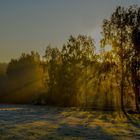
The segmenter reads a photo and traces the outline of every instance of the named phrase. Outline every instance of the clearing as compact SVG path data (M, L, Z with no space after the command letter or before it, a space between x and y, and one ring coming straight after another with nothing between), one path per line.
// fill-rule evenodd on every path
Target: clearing
M129 118L130 116L126 116L121 113L112 112L90 111L84 111L83 109L75 108L67 108L51 107L45 106L23 105L0 105L0 140L95 140L93 139L102 140L136 140L140 139L140 115L131 115L131 121Z

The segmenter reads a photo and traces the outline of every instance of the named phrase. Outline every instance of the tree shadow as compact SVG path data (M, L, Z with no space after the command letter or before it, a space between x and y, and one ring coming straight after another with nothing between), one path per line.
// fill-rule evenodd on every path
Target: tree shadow
M10 121L11 126L12 125L18 124L31 123L35 121L46 121L46 120L51 122L58 121L59 117L61 114L61 112L68 110L65 108L57 107L47 106L35 105L31 105L9 104L4 104L2 105L1 103L0 108L0 122L5 122L7 125Z
M104 124L101 126L95 123L95 125L91 127L90 125L89 127L89 123L73 122L74 123L67 122L70 120L66 118L70 116L71 118L71 112L75 114L72 115L77 118L82 120L77 113L76 108L67 108L55 107L45 106L25 105L4 105L1 107L0 105L0 109L3 108L18 108L15 110L7 110L0 111L0 123L7 132L8 134L8 131L12 131L17 128L19 128L19 133L23 134L22 133L23 129L25 129L25 133L29 136L28 132L31 127L31 133L32 133L36 134L39 129L39 132L43 130L45 134L44 135L41 133L38 135L40 140L54 139L58 139L62 140L63 138L69 140L79 140L85 139L88 140L92 140L96 139L103 140L113 140L117 139L117 136L121 138L121 135L116 135L110 132L106 131L106 127L103 126ZM105 122L110 122L110 117L112 113L113 116L113 112L100 112L102 111L97 112L93 112L91 111L90 113L92 117L90 118L89 116L89 122L91 118L92 122L94 122L96 118L100 121ZM133 123L134 120L130 118L127 119L133 121L131 122L130 121L127 123L131 123L134 125L138 128L140 128L134 121ZM37 123L45 124L45 126L39 126L33 125ZM26 131L26 126L32 126L28 128L27 129ZM68 116L63 115L63 112L65 115L65 111ZM58 127L52 127L56 125ZM49 134L47 134L47 129L48 131ZM127 114L128 116L126 117L131 117ZM85 112L84 118L86 114L87 115Z
M129 123L131 123L134 127L139 128L140 128L140 117L139 118L139 124L138 121L136 118L132 117L134 114L130 114L125 111L123 112ZM140 116L140 114L138 115Z
M79 139L92 140L96 139L105 140L115 140L115 138L110 134L109 134L103 130L101 126L97 126L94 128L88 126L80 125L70 125L64 124L62 125L57 129L56 130L54 133L55 133L55 136L62 138L73 139L71 138Z

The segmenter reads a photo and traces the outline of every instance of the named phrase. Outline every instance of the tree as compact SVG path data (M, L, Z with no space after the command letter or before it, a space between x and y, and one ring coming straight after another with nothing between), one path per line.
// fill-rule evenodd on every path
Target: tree
M57 104L58 100L57 95L58 97L58 83L60 82L59 79L60 74L59 76L59 74L60 70L59 72L61 65L61 54L58 48L52 48L49 44L46 49L44 59L45 57L46 66L45 64L46 70L45 72L47 73L46 80L46 84L45 82L47 89L47 102L51 104Z
M5 97L6 97L7 102L22 103L26 103L31 102L36 98L37 98L43 89L44 88L42 80L43 76L43 72L42 68L40 64L41 62L40 57L38 53L32 51L30 54L26 54L24 53L17 59L12 59L10 63L8 64L7 71L8 80L7 83L8 89L7 93L8 92Z
M129 18L127 25L128 26L129 26L131 33L131 42L132 44L130 49L131 51L131 55L128 65L129 66L131 70L130 73L131 71L132 82L135 95L136 109L138 111L139 111L140 97L140 89L139 91L140 85L140 7L134 6L133 6L128 9L128 20Z
M90 67L93 61L95 61L95 48L93 39L92 39L89 37L81 35L80 35L77 37L70 36L70 37L66 45L63 46L62 51L62 57L63 79L62 77L63 84L61 85L65 85L66 88L62 87L63 92L62 92L67 99L68 95L67 97L68 93L71 98L70 105L76 105L80 104L81 100L80 100L81 98L79 97L83 96L83 92L84 90L85 100L85 106L87 107L88 89L87 86L90 81ZM66 98L65 100L67 100Z
M105 47L106 44L110 44L111 45L115 56L116 56L116 60L118 65L121 69L121 80L120 84L121 98L121 107L124 112L124 99L123 101L124 96L125 78L126 73L131 70L132 75L131 76L132 82L136 87L138 80L136 75L138 67L137 66L139 65L135 66L134 66L137 59L138 61L138 53L135 53L138 51L136 51L139 45L138 37L139 27L139 8L135 7L136 6L132 6L127 9L125 9L122 7L117 7L116 11L114 12L109 20L104 20L103 25L103 38L101 42L103 47ZM138 103L138 93L136 90L136 88L134 88L135 98L136 105L136 109L139 110ZM135 72L135 76L134 74Z
M124 84L125 68L126 68L125 63L126 63L125 61L127 58L127 49L126 49L128 45L128 37L126 27L126 12L123 7L118 7L114 13L112 15L110 19L111 20L104 20L103 25L103 37L104 37L101 42L103 47L105 47L105 45L110 44L112 47L112 51L113 49L114 54L118 60L118 66L120 66L121 70L121 80L120 84L121 102L121 108L124 112Z

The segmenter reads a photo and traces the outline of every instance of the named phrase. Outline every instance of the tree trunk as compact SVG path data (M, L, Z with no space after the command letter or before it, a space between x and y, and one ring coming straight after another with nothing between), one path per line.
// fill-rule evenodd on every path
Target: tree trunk
M135 88L135 100L136 110L139 111L139 90L137 86Z
M85 86L85 106L87 109L88 103L88 98L87 91L87 87L88 79L87 81L88 75L87 77L88 73L87 75L88 67L86 65L86 73Z
M135 68L134 68L132 72L132 78L133 82L132 80L133 83L133 87L135 95L135 102L136 110L139 111L139 86L137 72Z
M122 74L121 72L121 109L124 113L124 71L123 60L122 58L121 70Z

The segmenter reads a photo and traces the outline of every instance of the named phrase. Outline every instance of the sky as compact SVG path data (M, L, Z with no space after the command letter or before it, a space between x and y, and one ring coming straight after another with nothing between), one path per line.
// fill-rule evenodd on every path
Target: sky
M58 47L61 48L67 41L70 35L78 36L78 34L89 35L94 38L96 42L97 50L99 50L99 41L101 37L101 28L103 19L109 18L112 13L115 9L119 5L127 7L135 4L140 5L140 0L0 0L0 62L9 62L12 58L16 58L20 56L22 52L28 53L33 50L38 52L42 55L44 55L45 49L48 44L50 44L54 47Z

